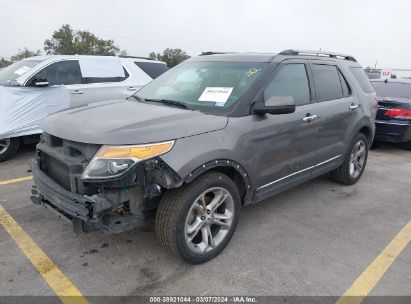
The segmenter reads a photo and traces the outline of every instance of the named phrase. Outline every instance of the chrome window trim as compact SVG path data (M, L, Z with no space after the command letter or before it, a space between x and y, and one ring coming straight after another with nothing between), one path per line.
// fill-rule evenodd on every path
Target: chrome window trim
M257 188L257 190L262 189L269 186L279 182L283 180L298 174L314 168L318 167L336 159L342 156L343 155L338 155L334 157L320 163L315 164L317 165L311 166L306 168L288 175L276 180L266 184Z

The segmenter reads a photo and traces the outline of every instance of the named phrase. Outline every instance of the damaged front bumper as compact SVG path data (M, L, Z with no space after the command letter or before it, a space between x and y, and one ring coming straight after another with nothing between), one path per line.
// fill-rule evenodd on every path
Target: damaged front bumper
M33 203L40 205L48 209L58 217L73 224L73 228L76 233L83 232L90 232L95 230L99 230L107 234L118 233L143 225L146 219L144 212L143 201L143 194L133 199L140 199L140 210L134 210L134 214L126 216L120 212L116 214L116 207L120 207L116 203L108 200L103 194L99 194L91 196L77 194L66 190L41 171L36 160L31 162L34 183L31 196Z
M112 180L96 181L85 181L81 180L81 174L94 154L97 147L83 147L81 144L67 141L59 141L55 144L45 135L37 148L37 158L31 162L34 183L31 196L33 203L44 206L60 218L72 222L75 233L99 230L107 234L117 233L141 226L148 220L153 219L161 194L164 189L176 187L182 183L180 177L160 159L152 159L138 165L122 176Z

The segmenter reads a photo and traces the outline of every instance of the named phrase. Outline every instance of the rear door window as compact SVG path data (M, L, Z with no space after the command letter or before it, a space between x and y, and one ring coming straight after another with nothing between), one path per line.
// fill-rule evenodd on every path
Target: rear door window
M167 66L164 64L152 62L140 62L136 61L135 64L140 68L148 75L152 78L154 79L156 78L168 70Z
M336 66L332 65L322 64L312 64L311 66L313 74L315 86L316 86L317 100L320 101L325 101L338 99L343 97L343 90L340 78L339 72Z
M350 67L350 70L358 82L360 86L365 93L369 93L374 92L374 90L364 70L360 67Z
M280 68L280 69L274 76L271 82L269 83L264 92L264 99L266 100L273 96L292 96L295 102L296 106L304 105L310 103L310 92L307 74L305 64L301 63L294 64L287 64Z

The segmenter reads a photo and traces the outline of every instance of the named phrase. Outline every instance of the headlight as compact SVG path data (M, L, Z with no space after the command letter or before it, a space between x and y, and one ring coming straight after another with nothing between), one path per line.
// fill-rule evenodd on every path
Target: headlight
M87 167L82 176L82 179L105 179L119 176L125 172L135 164L143 160L151 158L169 152L172 148L174 144L174 141L160 143L143 145L123 146L102 146Z

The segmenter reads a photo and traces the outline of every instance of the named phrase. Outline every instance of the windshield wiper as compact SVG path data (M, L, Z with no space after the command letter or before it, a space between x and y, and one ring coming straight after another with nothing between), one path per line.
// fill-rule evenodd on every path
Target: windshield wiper
M144 101L152 102L163 103L163 104L176 106L182 108L191 110L189 106L186 104L182 102L173 100L163 99L144 99Z
M145 102L145 99L137 95L134 94L126 98L128 101L130 98L134 98L138 101L141 102Z

